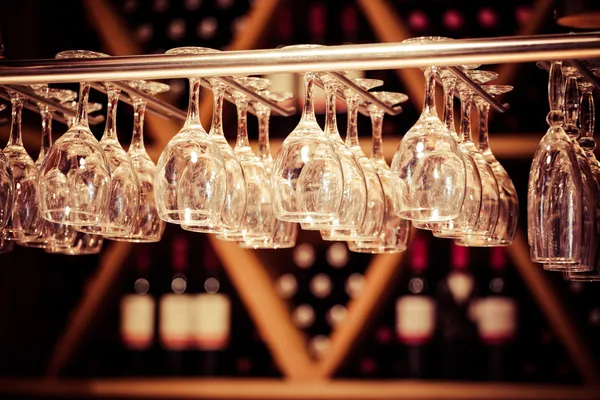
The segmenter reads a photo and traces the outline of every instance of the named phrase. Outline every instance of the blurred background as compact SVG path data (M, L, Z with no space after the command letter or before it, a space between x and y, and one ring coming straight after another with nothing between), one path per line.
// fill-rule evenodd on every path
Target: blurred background
M318 234L301 230L295 249L233 253L226 259L205 235L187 233L170 223L160 244L124 245L107 242L101 255L69 257L19 247L0 257L0 376L13 377L103 378L108 377L223 377L282 378L290 375L295 353L307 354L308 362L323 363L332 377L362 380L435 380L490 381L579 385L599 381L600 291L597 285L565 281L559 274L544 273L513 249L460 248L420 230L404 256L377 257L349 252L344 243L323 242ZM71 49L95 50L113 55L161 53L178 46L199 46L227 50L276 47L302 43L337 44L397 41L416 36L446 36L455 39L545 33L560 33L578 30L559 26L552 15L559 4L550 0L518 0L463 2L427 0L348 1L141 0L38 1L3 1L0 19L6 60L52 58L59 51ZM520 232L526 232L526 189L531 159L537 143L547 128L547 73L532 63L484 66L501 73L497 82L516 86L504 99L511 107L506 114L493 113L490 123L491 146L515 183L521 202ZM404 92L410 96L402 114L384 120L384 139L396 145L421 112L424 81L419 70L365 71L364 76L385 80L383 90ZM204 292L218 296L211 319L199 328L177 310L180 299L192 299ZM157 154L179 127L178 122L148 118L147 141ZM25 146L34 160L39 148L40 116L27 110L23 117ZM161 98L183 109L187 108L187 81L182 79L165 81L172 89ZM132 108L121 103L118 113L119 139L126 144L131 139ZM299 117L272 117L271 138L282 140L294 127ZM235 137L235 108L229 103L225 110L225 134L230 140ZM299 93L299 77L279 77L275 87ZM1 113L0 143L3 147L9 135L10 109ZM359 117L359 135L370 137L370 120ZM207 92L203 123L208 129L212 96ZM144 313L127 313L130 302L143 302ZM250 116L250 139L257 138L257 120ZM90 100L106 103L105 95L94 91ZM340 133L346 129L344 110L338 116ZM389 283L380 290L370 287L383 277ZM54 123L55 138L67 129L64 125ZM102 134L103 124L92 128L98 138ZM336 327L352 330L347 338ZM263 305L277 300L283 305Z

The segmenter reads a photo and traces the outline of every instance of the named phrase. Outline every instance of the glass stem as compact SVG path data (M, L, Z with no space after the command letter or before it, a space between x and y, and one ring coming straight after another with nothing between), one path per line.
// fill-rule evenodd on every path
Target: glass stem
M454 98L455 94L456 78L447 78L443 80L443 87L445 103L444 112L443 119L444 117L444 123L447 129L448 129L452 132L456 132L454 117Z
M314 73L305 73L304 75L305 95L305 99L303 109L302 119L316 121L314 106L313 92L314 82L315 77Z
M112 87L109 87L107 91L108 100L107 103L107 114L105 128L104 132L103 137L110 139L117 139L116 119L120 90Z
M593 136L595 125L595 108L592 90L585 90L580 101L580 111L579 115L580 125L580 135L579 144L587 151L594 151L596 144Z
M383 120L384 114L381 110L377 110L370 113L371 120L372 124L372 153L371 158L375 160L384 160L382 145L382 134Z
M40 151L38 156L38 160L41 164L41 162L49 151L52 145L52 120L53 116L46 105L40 105L39 109L42 120L42 134Z
M348 123L347 128L346 141L346 145L350 147L355 146L359 146L358 134L357 123L358 101L358 96L351 96L346 99L347 103Z
M222 125L222 119L223 101L224 97L225 89L224 85L219 84L215 84L212 88L213 94L213 112L211 128L211 134L217 135L224 136L224 133Z
M565 98L564 102L565 112L565 124L564 129L567 134L572 140L576 140L579 135L579 129L577 125L577 122L579 114L579 102L580 98L579 87L576 76L569 76L566 81L565 88Z
M564 124L564 76L562 70L562 61L556 61L551 64L549 75L549 79L548 94L550 110L546 119L549 126L559 126Z
M237 131L237 136L236 147L250 146L249 145L247 126L247 114L248 98L244 96L236 98L237 116L238 120Z
M436 109L435 98L435 77L437 68L433 67L427 67L424 72L426 87L424 103L423 110L423 115L437 115Z
M130 148L130 150L134 151L138 151L145 152L145 147L144 143L143 130L144 121L146 105L146 101L140 98L136 98L134 101L134 123Z
M268 107L258 106L254 108L257 112L258 122L258 138L259 156L262 158L266 158L270 156L269 129L270 110Z
M88 116L87 110L88 106L88 100L90 89L90 84L86 82L80 83L79 100L77 107L77 112L75 118L73 119L72 126L79 125L89 129Z
M19 146L21 147L23 146L21 126L21 122L23 103L23 99L19 96L15 94L11 93L10 98L11 96L11 127L9 139L7 145Z
M200 90L201 86L200 82L200 78L189 78L189 100L187 117L184 126L189 127L193 127L202 126L200 118L200 112L199 108L200 102Z
M464 142L472 142L471 131L471 112L473 97L472 92L461 97L461 118L460 133L462 137Z
M337 121L336 116L336 97L337 85L329 83L325 83L326 99L326 113L325 130L325 134L330 135L338 135Z
M483 152L489 150L489 139L488 126L490 106L488 102L484 102L479 105L479 117L480 115L479 124L479 150Z

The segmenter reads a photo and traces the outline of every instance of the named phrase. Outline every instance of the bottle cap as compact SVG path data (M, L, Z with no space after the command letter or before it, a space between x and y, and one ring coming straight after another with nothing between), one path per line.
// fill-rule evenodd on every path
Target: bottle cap
M466 247L453 244L451 246L451 265L453 269L458 269L460 270L468 268L470 262L469 251L470 250Z

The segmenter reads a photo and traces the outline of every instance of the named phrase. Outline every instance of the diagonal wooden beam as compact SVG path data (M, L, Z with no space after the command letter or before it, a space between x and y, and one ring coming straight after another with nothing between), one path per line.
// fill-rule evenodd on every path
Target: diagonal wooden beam
M286 377L292 379L305 379L310 376L314 370L313 363L308 354L305 340L300 331L294 327L283 301L277 295L269 275L257 257L252 251L239 248L236 243L217 240L214 236L210 234L209 239L247 309L278 366Z
M72 313L66 324L67 328L59 339L50 358L47 375L53 377L59 375L83 342L87 334L91 330L105 299L111 291L123 265L134 244L127 242L114 242L104 252L97 269L96 275L83 293L83 297Z
M530 258L530 253L528 244L524 234L519 229L512 246L508 247L508 251L520 275L546 317L551 327L558 336L574 364L578 369L586 382L592 384L600 384L600 374L596 363L583 338L551 284L541 266L533 263Z
M365 273L365 286L360 296L350 301L347 306L348 312L344 321L335 328L331 336L331 347L314 372L316 378L325 379L331 377L347 358L355 346L363 331L378 313L379 306L385 302L401 270L401 262L406 252L401 253L381 254L374 256ZM414 227L410 235L414 235Z

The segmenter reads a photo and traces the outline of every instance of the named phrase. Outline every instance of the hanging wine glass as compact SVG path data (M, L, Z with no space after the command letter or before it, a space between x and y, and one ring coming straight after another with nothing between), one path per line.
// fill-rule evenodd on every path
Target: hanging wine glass
M383 227L377 240L348 241L348 249L356 252L377 253L385 253L400 252L406 250L410 234L411 225L409 221L398 216L395 208L393 178L390 168L385 160L382 145L382 133L384 110L373 104L367 102L366 105L372 121L372 151L371 160L382 184L385 198L385 205L383 213ZM384 103L390 106L405 102L409 99L405 94L389 92L370 92Z
M460 241L456 243L463 245L484 247L493 246L507 246L511 244L516 233L519 210L519 205L517 193L512 181L506 171L494 156L490 148L488 138L488 119L490 108L490 104L481 97L477 96L473 99L479 111L480 118L479 133L479 150L487 163L491 168L498 183L499 189L499 207L498 220L492 235L486 238L480 239L473 239L467 242ZM513 86L503 85L482 85L482 88L492 95L497 96L504 94L512 90Z
M574 148L562 127L564 120L563 103L564 105L562 63L557 61L551 64L549 76L549 95L550 111L546 119L550 127L538 146L533 160L528 183L528 234L531 247L531 258L534 262L551 265L564 265L564 271L590 271L589 267L582 268L579 264L585 252L581 247L584 222L581 173Z
M278 219L293 222L312 222L331 221L338 217L343 195L343 173L340 161L330 140L320 128L315 118L313 102L313 89L315 74L307 71L304 75L305 89L305 98L301 120L294 130L288 135L275 159L271 184L274 196L273 200L275 215ZM294 48L309 48L315 46L309 45L294 46Z
M596 234L600 234L600 164L596 158L594 152L596 145L594 138L595 118L595 109L593 95L593 84L582 80L579 84L582 93L580 101L579 119L580 131L579 144L585 153L593 176L595 185L596 203L595 215L596 219ZM572 272L568 273L568 279L572 281L597 282L600 281L600 249L596 245L595 264L595 269L589 272Z
M212 122L209 136L217 145L225 163L226 181L226 192L225 201L220 221L216 224L212 224L207 226L197 225L182 225L183 229L195 232L233 234L239 231L245 215L247 199L247 193L246 182L243 170L236 156L234 151L225 138L222 123L222 119L223 101L226 89L226 85L217 79L209 79L212 88L214 100Z
M465 165L455 140L438 118L435 107L435 76L438 67L427 67L425 71L426 93L423 111L418 121L404 136L394 157L391 168L395 178L397 209L401 217L415 221L441 221L453 219L459 215L464 198L466 179ZM403 41L407 43L426 43L432 40L428 38L416 38Z
M99 254L101 251L104 239L103 236L80 232L78 232L71 246L64 248L58 250L57 252L61 254L70 255L88 255Z
M5 226L1 232L1 238L7 240L29 240L37 238L41 227L36 199L38 187L39 171L23 146L21 126L21 117L24 99L17 93L9 91L12 109L11 129L9 139L4 152L14 184L14 194L12 212Z
M154 192L154 178L156 174L156 166L148 154L145 147L143 133L144 120L146 109L146 100L136 96L131 96L134 112L134 122L131 143L127 152L139 181L139 204L131 234L117 237L108 237L112 240L143 243L158 242L162 237L166 223L159 217ZM171 90L169 85L157 82L145 81L134 81L127 84L152 96Z
M42 165L38 200L40 209L44 218L53 222L75 225L93 225L98 224L103 220L110 197L110 166L99 143L90 131L87 116L87 106L90 84L83 81L80 85L79 103L76 116L73 124L68 131L56 141ZM59 53L56 57L62 59L77 58L108 57L104 54L86 51L68 51Z
M11 218L14 201L14 189L13 178L4 152L0 148L0 230L5 227Z
M334 78L326 74L321 74L318 78L322 81L326 95L326 110L325 133L331 140L341 164L343 172L343 197L338 217L331 221L323 222L302 223L301 227L306 230L324 230L335 229L335 239L340 240L346 240L358 238L358 231L364 221L367 203L367 187L363 170L357 157L343 141L338 130L336 118L336 93L342 87ZM324 236L331 237L331 233Z
M383 187L374 165L364 154L359 144L357 120L360 95L351 89L346 88L343 92L346 99L348 114L348 123L347 130L346 145L352 152L359 163L365 177L366 189L366 207L363 221L359 228L349 229L341 229L333 228L320 231L321 235L324 240L376 240L380 235L383 225L383 217L385 206L385 196L383 192ZM369 90L382 85L384 81L373 79L354 79L355 83L365 90Z
M264 249L277 249L290 248L295 246L298 230L298 224L286 221L276 220L273 234L268 239L248 239L239 243L239 246L243 248ZM258 139L259 153L258 155L264 167L268 177L272 175L273 159L270 151L269 138L269 120L271 111L269 107L259 102L252 102L258 119L258 126L259 134ZM292 93L273 93L266 91L262 91L261 95L277 103L282 103L294 97Z
M583 221L581 243L581 253L578 268L590 271L595 268L596 234L596 217L595 213L596 207L595 181L590 167L588 158L578 142L579 133L580 133L577 123L579 110L579 102L580 98L578 80L578 69L568 66L563 66L563 72L566 79L564 97L564 108L565 112L564 117L565 122L563 128L570 141L572 147L581 173L581 185ZM543 269L554 271L565 271L564 264L545 263Z
M199 110L200 84L200 77L189 78L190 84L188 115L185 123L181 130L172 138L163 151L158 162L155 180L155 197L160 217L167 222L190 225L208 225L217 224L220 220L226 194L226 176L224 160L218 147L202 127ZM166 54L203 54L205 50L192 47L170 49Z
M233 232L223 232L216 235L217 239L233 241L244 241L248 239L256 239L265 240L272 236L276 221L273 211L272 197L270 183L264 166L249 145L247 126L247 111L249 100L248 96L239 90L234 92L238 118L237 142L233 150L243 170L246 184L247 196L245 215L239 229ZM239 82L255 92L259 92L268 88L270 82L266 79L258 78L236 78Z

